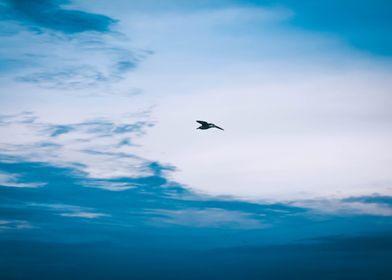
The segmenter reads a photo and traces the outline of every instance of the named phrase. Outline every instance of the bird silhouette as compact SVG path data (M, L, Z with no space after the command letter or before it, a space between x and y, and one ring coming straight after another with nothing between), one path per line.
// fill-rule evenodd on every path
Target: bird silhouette
M195 122L197 122L202 125L196 129L198 129L207 130L205 129L216 128L221 130L225 130L224 129L220 127L215 125L216 124L205 122L207 121L202 121L198 120Z

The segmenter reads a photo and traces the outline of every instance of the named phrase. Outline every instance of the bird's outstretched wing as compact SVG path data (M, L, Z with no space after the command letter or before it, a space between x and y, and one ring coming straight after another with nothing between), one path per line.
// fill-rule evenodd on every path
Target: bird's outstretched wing
M195 122L197 122L202 125L204 126L208 126L210 124L207 122L198 120Z
M224 129L218 126L214 125L215 128L222 130L224 130Z

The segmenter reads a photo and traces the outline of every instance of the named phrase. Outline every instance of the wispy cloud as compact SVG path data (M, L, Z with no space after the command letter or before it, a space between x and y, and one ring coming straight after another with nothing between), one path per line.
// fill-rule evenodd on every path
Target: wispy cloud
M207 227L217 228L221 227L230 228L242 228L246 229L261 228L265 227L261 219L264 216L260 214L257 215L249 213L218 208L184 208L177 210L157 209L147 211L147 213L152 214L153 218L149 218L152 222L167 225L167 224L187 226L190 227Z
M93 219L101 217L106 217L111 216L108 214L96 212L94 208L86 207L75 205L64 204L58 203L39 203L33 202L35 203L28 203L26 207L35 208L47 209L49 210L56 213L57 215L65 217L77 217L82 218Z
M91 180L83 183L84 186L89 187L96 188L113 191L122 191L130 189L139 187L141 185L140 184L128 182L119 182L104 180Z
M28 83L43 88L65 90L72 90L86 88L104 88L107 92L113 83L121 80L131 71L137 68L139 64L147 58L153 52L132 46L128 37L120 32L111 30L112 25L117 21L107 16L71 9L66 6L71 1L55 0L24 1L5 0L1 8L4 16L0 17L0 29L5 31L0 33L3 46L0 50L0 70L8 77L20 83ZM23 42L29 41L28 46Z
M150 161L142 157L137 156L138 140L152 124L147 120L133 117L134 121L111 121L103 119L97 119L86 121L81 123L56 125L48 123L42 123L29 113L15 116L4 116L1 120L0 132L9 135L0 139L0 145L3 155L20 157L26 160L39 161L61 166L71 166L93 178L107 178L136 177L151 174ZM117 185L118 189L129 188L124 185ZM114 184L105 186L110 189L114 189ZM98 182L97 187L102 185ZM125 116L124 120L130 117Z
M31 229L35 227L30 223L28 221L20 220L0 220L0 232L10 230L16 230Z
M16 78L17 81L22 82L32 83L40 86L46 88L71 89L78 89L86 87L95 85L100 82L107 81L108 79L103 73L92 67L88 66L72 67L62 69L52 69L47 72L40 72L36 73L28 74L24 76L20 76Z
M297 201L292 203L293 206L299 207L303 207L310 210L314 213L318 213L324 215L340 215L344 216L351 215L361 215L384 216L392 216L392 206L385 203L379 202L370 202L362 201L359 197L358 201L349 200L345 199L327 199L313 200Z
M82 218L93 219L101 217L110 216L107 214L102 213L88 212L74 212L72 213L64 213L60 214L61 216L68 217L75 217Z
M0 171L0 186L6 187L23 188L35 188L42 187L46 185L46 183L38 182L22 182L25 180L21 179L21 175L15 174L5 173Z

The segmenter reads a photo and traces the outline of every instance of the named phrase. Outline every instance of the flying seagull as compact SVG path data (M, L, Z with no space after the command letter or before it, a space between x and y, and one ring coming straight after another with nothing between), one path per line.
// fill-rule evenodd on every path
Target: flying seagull
M212 123L207 123L209 122L197 120L196 122L197 122L202 125L196 129L198 129L207 130L205 129L216 128L221 130L225 130L223 128L219 127Z

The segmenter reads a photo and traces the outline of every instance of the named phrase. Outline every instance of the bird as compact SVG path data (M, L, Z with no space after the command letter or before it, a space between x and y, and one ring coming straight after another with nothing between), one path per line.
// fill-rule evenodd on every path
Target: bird
M221 130L225 130L224 129L212 123L207 123L209 122L197 120L196 122L197 122L202 125L196 129L198 129L207 130L205 129L216 128Z

